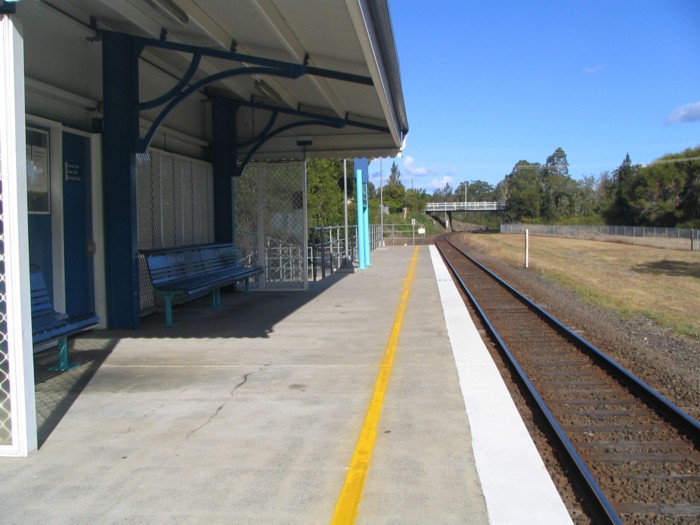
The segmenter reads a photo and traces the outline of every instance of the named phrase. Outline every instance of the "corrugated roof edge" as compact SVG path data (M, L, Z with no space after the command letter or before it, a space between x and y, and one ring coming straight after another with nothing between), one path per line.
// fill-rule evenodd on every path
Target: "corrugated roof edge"
M395 42L392 23L387 0L367 0L367 4L369 8L375 27L380 46L380 52L387 72L395 113L399 121L400 130L404 136L408 133L409 128L406 111L401 82L399 60Z

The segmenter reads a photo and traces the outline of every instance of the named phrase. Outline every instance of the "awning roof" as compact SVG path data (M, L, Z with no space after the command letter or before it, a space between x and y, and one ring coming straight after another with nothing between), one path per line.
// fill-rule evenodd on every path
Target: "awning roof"
M260 145L252 160L300 158L300 137L312 139L305 152L311 156L393 156L401 152L408 129L408 125L401 86L397 54L386 0L61 0L52 0L49 7L84 23L92 19L95 29L116 31L175 44L183 44L272 60L340 73L340 78L306 73L297 78L264 74L241 75L217 81L200 90L241 101L247 109L238 112L237 122L239 134L252 136L265 125L273 108L282 108L275 125L315 120L317 124L300 127L291 126ZM181 50L147 47L140 57L175 79L181 78L189 67L192 55ZM188 85L192 85L208 76L228 69L256 66L242 60L231 61L205 55ZM147 85L149 79L142 77L141 100L162 95L162 81ZM165 121L166 125L194 136L206 135L209 131L183 129L187 124ZM309 115L328 119L333 125L322 125ZM364 83L348 80L356 77L369 79ZM156 110L140 116L154 119Z

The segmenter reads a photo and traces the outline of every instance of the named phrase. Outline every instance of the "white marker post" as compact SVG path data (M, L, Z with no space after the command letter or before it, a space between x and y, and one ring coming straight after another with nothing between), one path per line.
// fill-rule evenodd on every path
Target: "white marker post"
M525 268L529 268L529 230L525 228Z

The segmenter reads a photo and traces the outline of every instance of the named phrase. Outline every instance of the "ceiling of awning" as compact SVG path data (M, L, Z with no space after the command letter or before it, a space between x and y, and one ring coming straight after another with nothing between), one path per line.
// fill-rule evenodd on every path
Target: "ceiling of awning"
M310 71L294 79L264 73L240 75L217 81L197 91L202 95L216 94L243 103L236 119L239 133L253 135L265 125L274 108L281 108L276 124L289 127L268 140L256 150L253 160L298 158L302 137L308 156L394 156L402 150L408 127L401 85L398 61L386 0L51 0L39 3L49 10L83 25L90 24L98 36L100 30L116 31L175 44L183 44L273 60L293 65L305 64ZM187 71L193 55L185 51L148 46L141 54L141 59L175 82ZM205 56L188 84L193 84L211 75L231 68L254 67L250 62ZM141 101L162 95L162 82L142 75ZM186 119L164 122L177 131L207 139L208 130L187 129ZM314 69L340 73L339 78L313 73ZM158 112L150 110L139 116L153 120ZM294 127L293 123L305 120L316 124ZM334 125L325 125L310 116L318 116ZM348 80L356 77L368 79L365 83Z

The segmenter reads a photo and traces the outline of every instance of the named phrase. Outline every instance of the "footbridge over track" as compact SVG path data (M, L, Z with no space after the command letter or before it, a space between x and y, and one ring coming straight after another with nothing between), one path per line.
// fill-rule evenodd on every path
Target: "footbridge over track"
M506 209L506 204L503 202L450 202L436 203L432 202L426 204L425 210L427 213L440 212L462 212L485 211L502 211Z
M444 202L440 203L432 202L426 204L425 212L428 214L444 213L444 221L443 226L449 231L452 223L451 216L452 212L464 212L503 211L506 209L506 202L473 202L467 201L465 202ZM443 222L437 215L436 220Z

